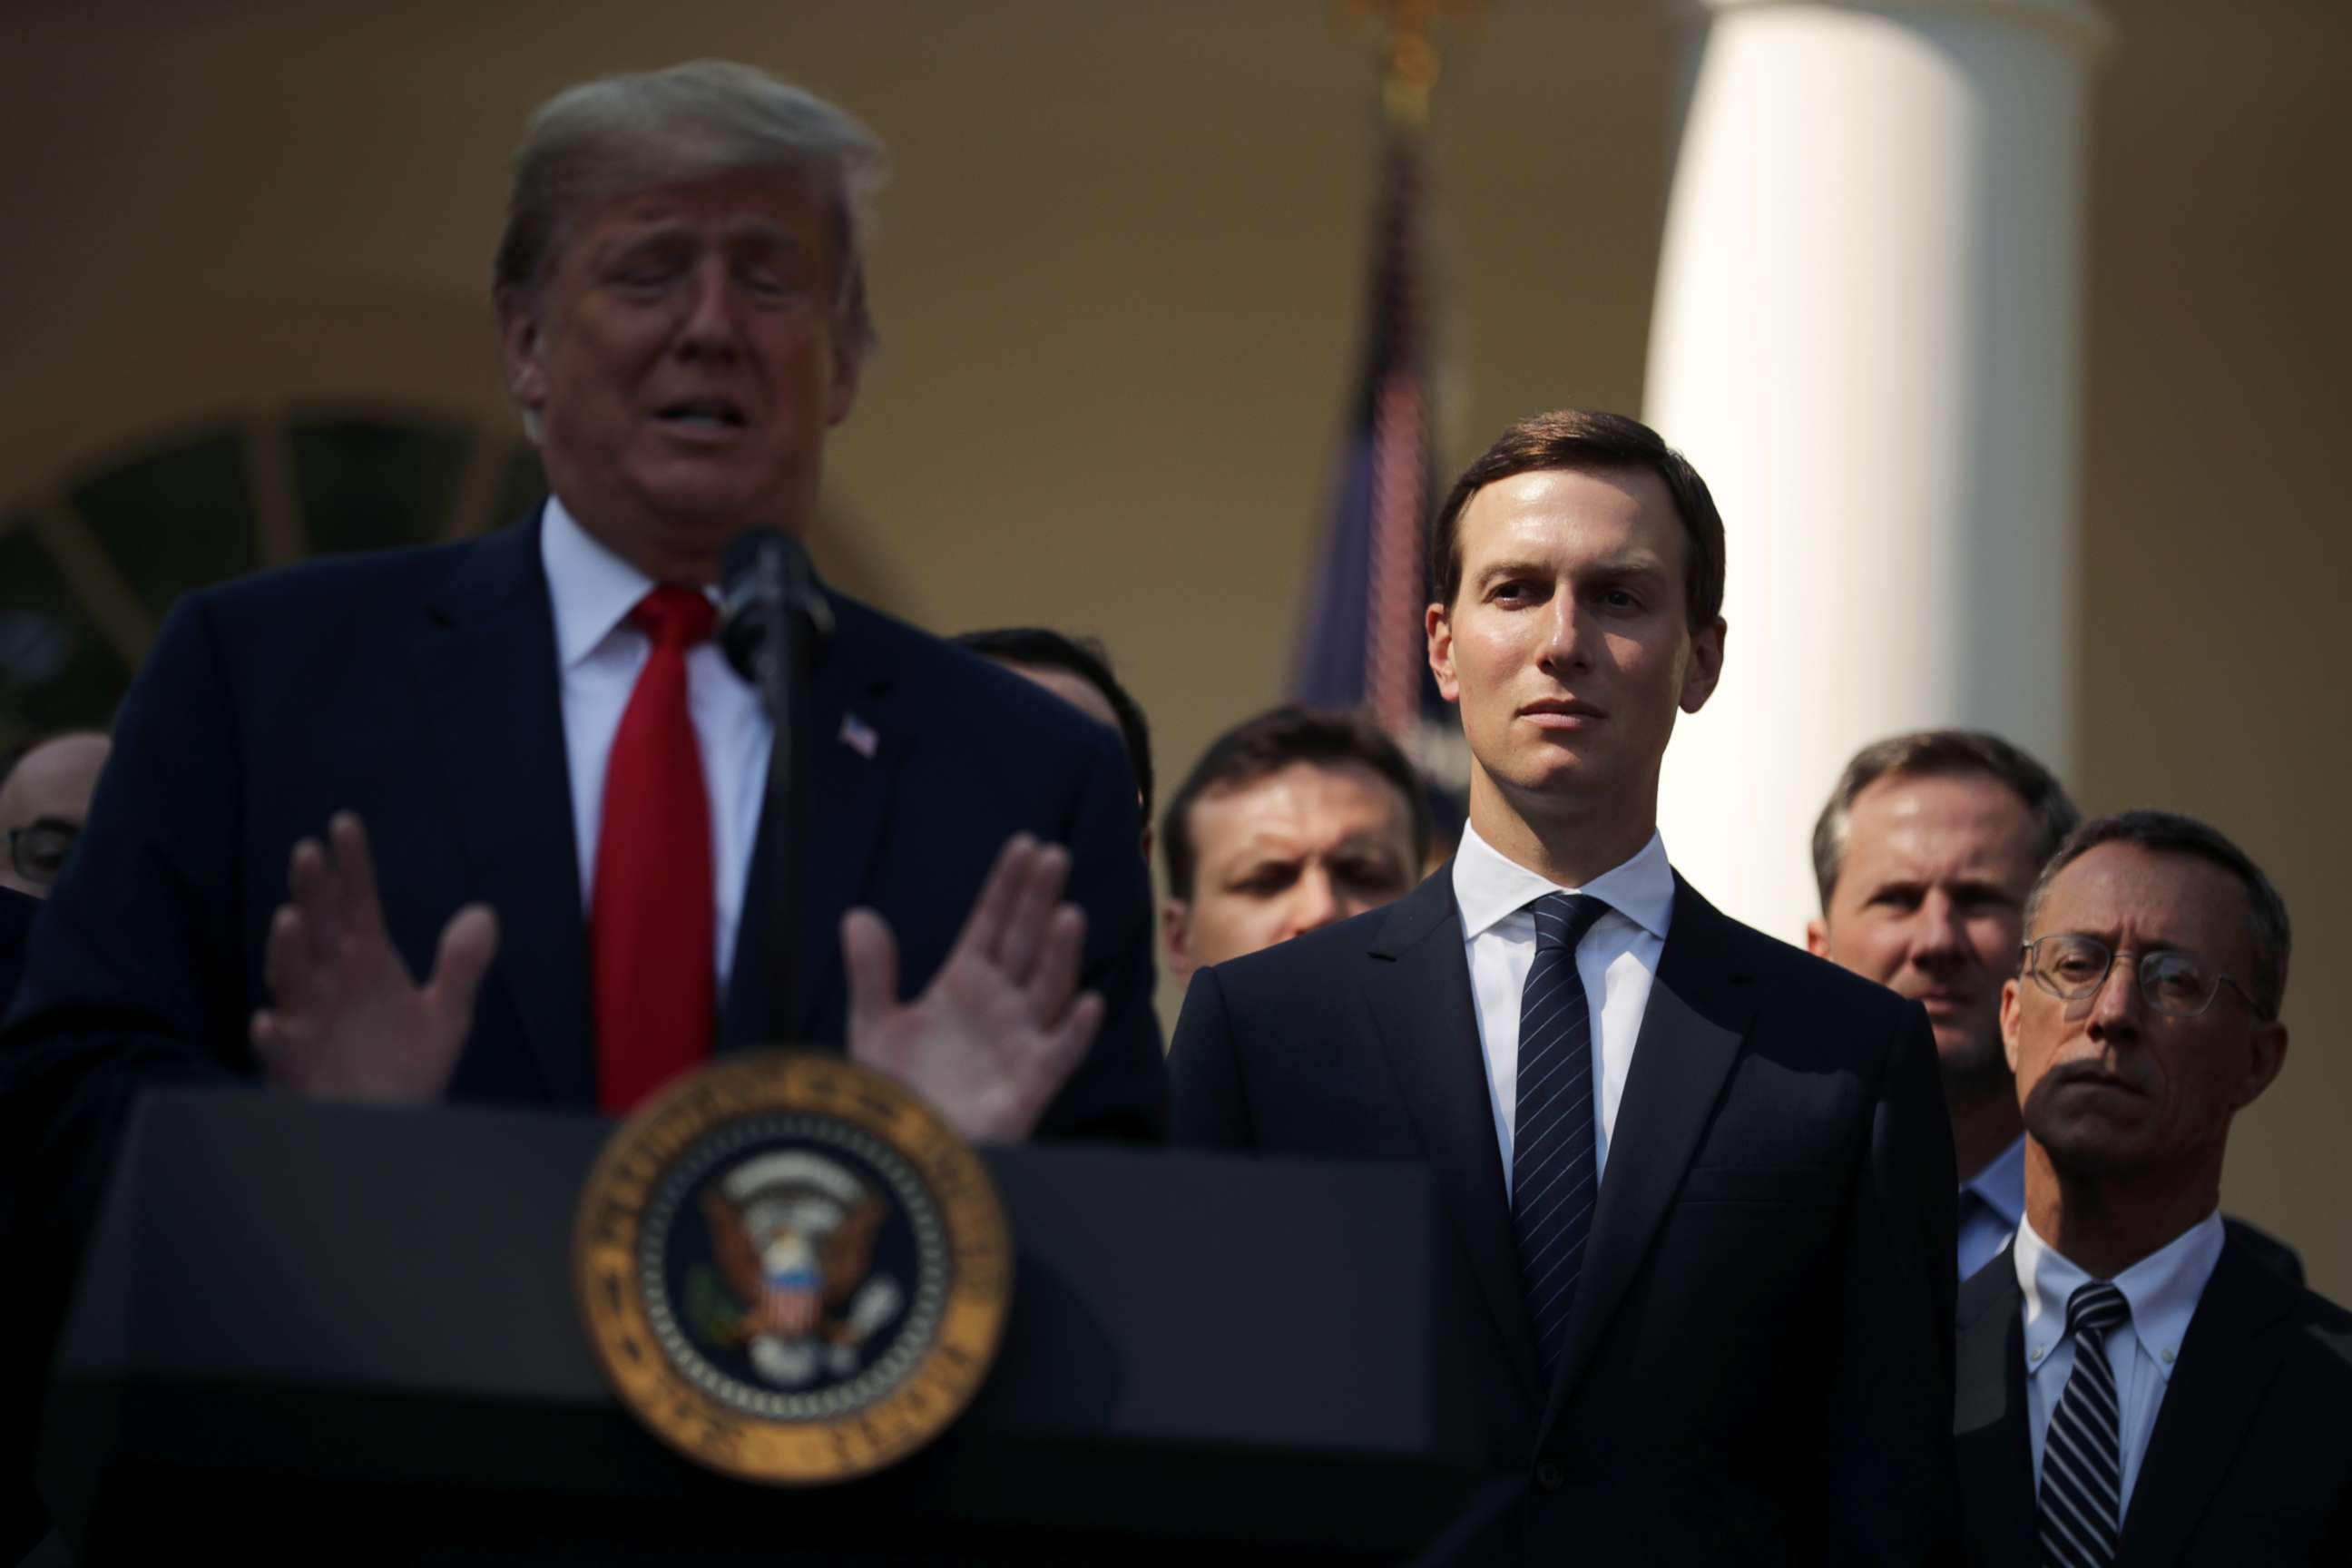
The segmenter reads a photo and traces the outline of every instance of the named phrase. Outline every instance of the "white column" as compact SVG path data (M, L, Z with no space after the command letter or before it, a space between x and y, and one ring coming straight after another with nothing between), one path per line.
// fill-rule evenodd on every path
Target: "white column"
M1846 758L1863 743L1900 730L1957 724L1998 730L2065 773L2072 761L2087 105L2090 69L2107 36L2095 6L2068 0L1883 0L1881 4L1708 0L1677 6L1685 34L1682 115L1647 364L1647 417L1709 480L1729 540L1726 676L1707 710L1682 721L1664 765L1660 819L1672 857L1727 911L1792 941L1816 905L1807 847L1811 824Z

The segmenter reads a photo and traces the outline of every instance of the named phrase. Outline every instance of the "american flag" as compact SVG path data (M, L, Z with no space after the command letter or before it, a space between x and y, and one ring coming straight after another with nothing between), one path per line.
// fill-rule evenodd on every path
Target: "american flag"
M1363 362L1327 495L1328 521L1318 563L1312 572L1293 689L1299 701L1316 708L1365 707L1434 777L1447 778L1449 749L1458 749L1458 730L1427 671L1423 622L1428 594L1424 541L1431 498L1432 462L1428 403L1429 337L1421 252L1425 158L1419 126L1391 120L1386 130Z
M872 726L856 714L845 714L839 733L838 740L866 760L874 760L878 747L878 735Z

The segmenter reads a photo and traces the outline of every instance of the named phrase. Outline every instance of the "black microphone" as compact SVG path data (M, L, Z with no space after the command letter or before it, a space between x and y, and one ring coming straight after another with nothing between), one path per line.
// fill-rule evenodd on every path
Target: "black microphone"
M768 904L757 1037L769 1044L784 1043L792 1028L792 1007L798 995L800 782L807 774L803 688L809 652L834 629L831 607L821 592L805 551L797 542L773 529L754 529L733 539L720 557L719 642L732 668L759 689L773 730L760 840L764 845ZM748 957L739 949L738 966Z
M767 692L772 675L792 665L795 654L806 652L800 635L805 628L821 640L834 629L831 606L817 589L814 573L804 547L776 529L748 530L731 541L720 557L719 641L727 658L740 676Z

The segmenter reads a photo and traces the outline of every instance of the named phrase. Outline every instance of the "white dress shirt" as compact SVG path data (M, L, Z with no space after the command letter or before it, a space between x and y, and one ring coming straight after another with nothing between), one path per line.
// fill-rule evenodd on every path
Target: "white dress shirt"
M2224 1226L2217 1211L2161 1248L2122 1271L2112 1281L2129 1307L2129 1320L2106 1335L2105 1349L2118 1394L2122 1480L2120 1519L2127 1514L2135 1483L2185 1335L2225 1243ZM2074 1290L2093 1279L2084 1269L2049 1247L2027 1221L2019 1224L2013 1258L2022 1299L2028 1418L2038 1495L2047 1427L2073 1368L2075 1342L2065 1335L2067 1306Z
M1993 1260L2017 1231L2024 1214L2023 1132L2014 1142L1977 1173L1960 1184L1960 1194L1972 1195L1975 1201L1961 1203L1958 1233L1958 1276L1964 1280Z
M626 621L631 609L657 584L586 533L552 496L544 507L540 543L551 595L583 912L591 909L608 756L619 724L652 645L649 637ZM697 734L712 829L714 934L719 994L725 993L764 793L772 729L755 689L734 672L714 637L690 649L687 662L690 717Z
M1579 889L1565 889L1507 859L1466 826L1454 863L1454 888L1464 927L1467 961L1507 1195L1513 1163L1520 1002L1538 942L1534 918L1528 906L1547 893L1584 893L1603 900L1612 910L1592 926L1577 948L1577 963L1594 1025L1591 1032L1594 1082L1601 1087L1595 1128L1596 1177L1605 1170L1614 1122L1672 913L1675 882L1661 839L1655 832L1633 858Z

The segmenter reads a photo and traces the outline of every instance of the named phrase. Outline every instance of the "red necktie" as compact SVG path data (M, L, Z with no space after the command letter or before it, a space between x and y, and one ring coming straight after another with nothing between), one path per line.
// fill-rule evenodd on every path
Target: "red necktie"
M687 653L711 632L716 612L696 589L665 585L649 592L629 616L654 644L614 738L607 765L590 917L600 1104L608 1111L625 1112L675 1076L706 1060L713 1047L716 1010L713 856L708 797L688 696Z

